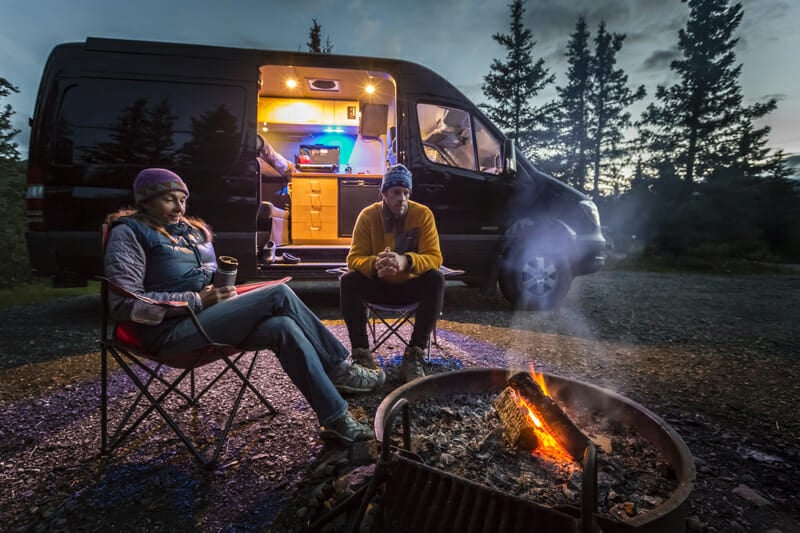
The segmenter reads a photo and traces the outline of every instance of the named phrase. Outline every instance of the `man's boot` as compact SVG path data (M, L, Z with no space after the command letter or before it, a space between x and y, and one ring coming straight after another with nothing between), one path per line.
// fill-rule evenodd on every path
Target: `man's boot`
M422 348L414 346L408 346L405 351L400 367L400 374L404 382L408 382L420 377L424 377L425 375L423 364L424 364L424 351Z

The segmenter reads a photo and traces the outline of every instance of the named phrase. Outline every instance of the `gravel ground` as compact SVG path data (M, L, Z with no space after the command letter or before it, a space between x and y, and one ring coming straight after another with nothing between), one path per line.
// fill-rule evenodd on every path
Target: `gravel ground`
M723 275L673 274L609 271L576 280L565 306L557 313L513 313L498 293L486 296L451 281L439 336L446 362L430 370L447 371L448 365L526 367L533 361L540 370L587 381L621 393L660 415L682 436L695 457L697 479L689 503L688 531L800 532L800 442L799 329L795 318L800 305L800 274ZM172 531L298 531L315 516L314 502L332 474L371 462L368 450L348 455L320 444L313 414L271 357L261 358L257 378L281 413L273 419L254 418L234 428L220 466L212 472L202 471L167 429L144 426L131 444L106 457L98 458L98 298L78 297L36 306L0 308L0 486L0 524L11 531ZM345 337L337 309L337 285L302 283L292 286L341 339ZM371 421L382 397L398 384L390 367L390 379L380 393L351 399L352 412Z

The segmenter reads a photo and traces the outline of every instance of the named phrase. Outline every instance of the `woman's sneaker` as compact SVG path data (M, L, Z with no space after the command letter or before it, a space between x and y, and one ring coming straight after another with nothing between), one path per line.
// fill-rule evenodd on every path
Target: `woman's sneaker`
M328 441L337 441L342 444L349 445L358 442L367 441L375 439L374 431L364 424L356 421L348 412L328 426L321 427L321 439Z
M368 369L358 364L351 364L346 372L337 377L333 377L332 381L337 390L343 393L363 393L370 392L383 386L385 379L385 375L383 371L379 369L375 370Z
M352 361L366 368L373 370L377 370L377 365L374 359L373 359L371 351L367 348L353 348L351 357Z

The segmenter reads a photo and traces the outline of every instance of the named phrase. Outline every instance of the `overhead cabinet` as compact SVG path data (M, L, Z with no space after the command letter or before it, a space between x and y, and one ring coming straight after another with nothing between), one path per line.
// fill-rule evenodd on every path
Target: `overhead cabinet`
M313 99L298 99L266 97L259 100L258 121L273 124L295 124L345 126L358 126L359 105L357 101L348 101Z

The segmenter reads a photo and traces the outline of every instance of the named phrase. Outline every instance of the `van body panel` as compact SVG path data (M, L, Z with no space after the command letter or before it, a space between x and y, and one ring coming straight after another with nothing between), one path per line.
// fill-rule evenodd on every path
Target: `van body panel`
M436 219L446 265L465 270L464 280L492 282L509 241L509 231L518 220L559 219L574 235L568 247L574 274L592 273L602 266L604 241L599 225L578 205L588 197L538 171L517 151L517 172L506 172L502 148L509 143L501 131L464 95L435 72L414 63L393 59L90 38L86 42L56 45L43 71L32 125L29 164L29 222L28 242L33 268L44 275L67 271L87 278L102 272L98 230L106 214L133 204L131 181L141 169L155 166L171 168L190 186L189 213L207 221L215 232L217 253L239 257L240 279L269 278L289 273L300 279L332 279L325 270L344 263L358 210L379 198L380 177L388 164L404 163L414 174L412 199L430 207ZM259 135L301 167L311 164L289 180L266 169L257 158ZM316 161L298 160L299 154L314 154ZM284 82L296 77L294 87Z

